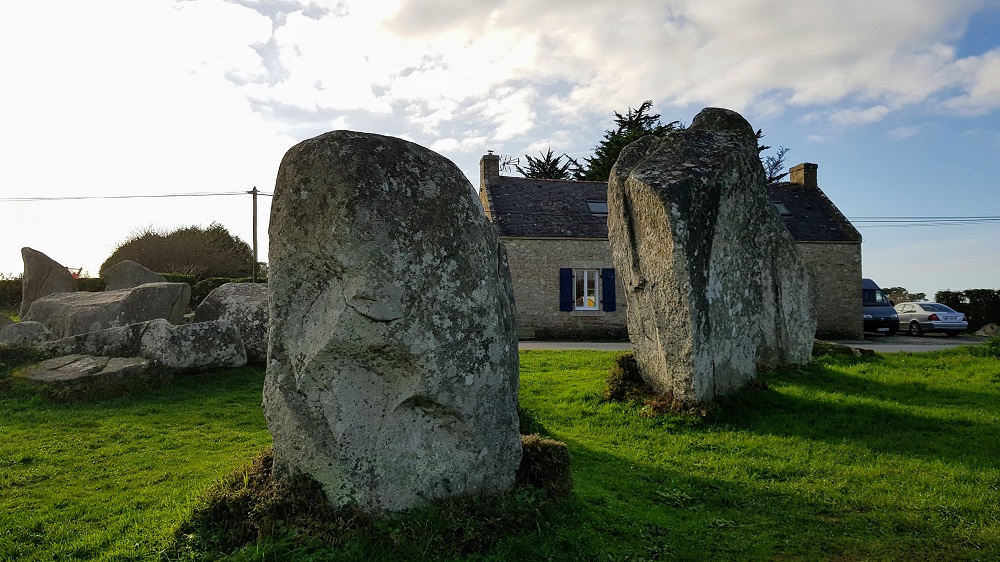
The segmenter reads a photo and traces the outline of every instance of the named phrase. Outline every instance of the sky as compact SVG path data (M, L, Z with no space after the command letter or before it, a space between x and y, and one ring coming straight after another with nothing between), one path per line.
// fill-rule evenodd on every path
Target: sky
M650 99L663 120L688 124L703 107L724 107L740 112L770 145L788 147L787 164L817 163L819 186L863 234L863 274L885 287L903 286L913 293L1000 286L1000 0L712 0L547 0L340 0L95 0L8 1L0 10L0 186L0 275L21 274L21 246L42 251L61 264L96 276L101 263L129 236L150 227L164 230L219 222L249 244L253 237L252 188L271 194L281 157L293 144L331 130L346 129L402 137L451 158L476 186L479 158L488 151L519 159L548 150L577 158L588 157L615 115ZM259 260L266 261L270 196L258 197ZM914 217L959 217L918 222ZM895 216L903 222L868 222Z

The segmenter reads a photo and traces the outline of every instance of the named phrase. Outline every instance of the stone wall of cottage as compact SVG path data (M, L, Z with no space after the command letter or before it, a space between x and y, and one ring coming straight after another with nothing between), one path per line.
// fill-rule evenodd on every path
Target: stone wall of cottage
M613 268L608 240L595 239L507 238L503 239L507 249L509 265L514 289L519 336L525 339L628 340L625 297L618 273L616 271L616 294L617 308L615 312L593 311L559 311L559 269L564 267L575 268ZM806 260L816 270L817 310L818 319L817 337L823 339L862 339L861 276L861 246L853 243L817 243L799 242L798 248Z
M863 335L861 292L861 245L854 243L799 242L798 247L807 262L811 264L816 272L817 316L817 339L862 339Z
M614 268L608 239L558 239L506 238L501 240L506 245L516 304L516 316L519 336L524 339L615 340L628 340L625 308L625 297L618 272L615 277L616 311L560 311L559 294L559 268L585 268L589 269Z

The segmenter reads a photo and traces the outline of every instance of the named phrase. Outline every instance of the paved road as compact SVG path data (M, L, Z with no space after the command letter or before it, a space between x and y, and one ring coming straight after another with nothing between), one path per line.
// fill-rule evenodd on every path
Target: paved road
M898 334L893 336L866 335L865 340L857 341L836 341L835 343L882 352L926 352L953 348L960 345L968 345L981 343L989 338L979 336L965 335L954 337L948 337L943 334L928 334L918 337L908 335ZM631 349L631 344L627 342L566 342L525 340L519 342L519 349L526 350L530 349L541 350L583 350L626 351Z
M549 341L524 340L519 342L519 349L524 350L589 350L612 351L627 351L632 349L630 342L571 342Z
M988 341L988 337L969 335L962 335L955 337L949 337L944 334L926 334L922 336L914 336L898 334L892 336L874 335L866 334L864 341L840 341L834 342L853 347L873 350L877 352L927 352L954 348L963 345L973 345Z

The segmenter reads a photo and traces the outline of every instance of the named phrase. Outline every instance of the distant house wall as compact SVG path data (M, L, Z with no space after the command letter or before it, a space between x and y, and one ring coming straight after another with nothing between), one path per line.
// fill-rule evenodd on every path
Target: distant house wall
M619 276L615 274L616 310L612 312L598 311L560 311L559 268L583 268L592 269L613 268L610 245L607 239L573 239L502 237L502 241L506 246L516 305L516 317L519 334L522 338L590 340L628 340L625 306L625 298Z
M554 339L624 340L628 338L625 297L619 275L615 277L616 302L617 308L614 312L594 311L559 311L559 268L613 268L608 240L598 239L568 239L504 237L517 308L517 325L521 338ZM863 337L861 310L861 248L855 243L798 242L799 251L816 272L817 318L817 337L828 339L859 339Z
M816 274L817 316L817 337L823 339L861 339L863 335L861 292L861 246L855 243L807 242L798 242L798 249L808 263L812 265Z

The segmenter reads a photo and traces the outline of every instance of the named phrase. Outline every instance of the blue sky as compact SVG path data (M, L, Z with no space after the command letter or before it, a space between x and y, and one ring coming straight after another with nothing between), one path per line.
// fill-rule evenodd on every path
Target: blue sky
M820 186L863 233L863 271L883 286L903 286L912 291L1000 287L1000 220L952 225L874 227L862 217L999 217L1000 205L1000 3L996 0L814 0L807 2L768 0L549 1L507 0L339 1L261 0L108 0L88 3L62 0L4 5L0 41L5 76L0 94L0 225L0 274L21 273L20 248L27 245L93 274L118 243L137 230L219 222L248 242L252 236L249 195L65 200L69 197L242 193L255 186L270 193L281 156L292 144L330 130L347 128L402 137L441 152L475 181L479 157L488 150L519 157L545 150L585 157L612 122L613 113L652 99L665 120L689 122L703 106L729 107L765 131L767 144L789 147L788 163L818 163ZM260 209L261 259L266 259L267 198ZM63 200L10 201L27 197Z

